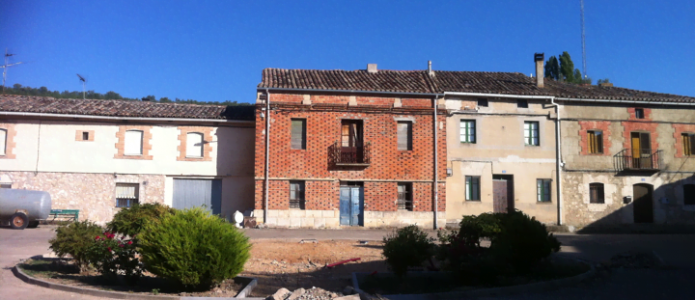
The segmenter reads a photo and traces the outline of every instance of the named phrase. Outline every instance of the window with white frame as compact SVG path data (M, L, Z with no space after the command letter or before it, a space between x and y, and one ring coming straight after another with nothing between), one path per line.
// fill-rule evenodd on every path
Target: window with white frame
M125 132L125 136L124 155L142 155L142 147L143 131L137 130L129 130Z
M192 132L187 133L186 142L187 143L186 148L186 157L203 157L203 146L204 142L202 133Z
M480 177L478 176L465 176L465 189L466 195L465 200L470 201L480 201Z
M551 182L553 182L549 179L537 179L537 201L540 202L550 202L551 200Z
M540 145L539 140L539 122L527 121L525 122L524 123L524 137L525 145L535 146L539 146Z
M139 202L139 183L116 183L116 207L131 207L135 204Z
M0 155L4 155L6 154L6 150L7 130L5 129L0 128Z
M460 123L460 139L461 143L476 143L476 122L473 120L461 120Z

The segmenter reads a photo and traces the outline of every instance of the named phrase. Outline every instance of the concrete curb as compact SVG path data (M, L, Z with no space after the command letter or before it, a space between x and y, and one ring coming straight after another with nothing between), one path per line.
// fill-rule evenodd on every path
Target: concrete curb
M440 293L422 294L402 294L382 295L391 300L418 300L441 299L461 299L467 297L478 297L501 296L511 294L540 292L574 285L589 278L593 277L596 273L595 267L589 263L591 269L584 273L571 277L553 280L549 281L539 282L521 285L493 288L480 289ZM357 274L369 274L367 273L352 273L352 279L355 290L360 294L366 293L360 289L357 279Z
M12 269L13 274L18 278L27 283L37 285L42 287L92 296L116 299L136 299L159 300L168 299L172 300L176 299L185 300L191 300L214 299L218 300L229 299L266 299L264 298L246 298L257 284L257 279L249 277L240 277L238 278L250 279L250 282L238 293L236 297L192 297L166 296L139 294L122 292L108 291L67 285L49 282L29 276L22 271L17 264Z

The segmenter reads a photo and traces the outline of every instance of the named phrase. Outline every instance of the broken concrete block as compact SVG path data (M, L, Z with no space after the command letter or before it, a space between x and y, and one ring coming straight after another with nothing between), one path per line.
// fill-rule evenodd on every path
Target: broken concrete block
M294 300L298 298L305 293L305 289L301 288L300 288L291 293L293 294L291 294L286 300Z
M358 294L354 294L352 295L351 295L335 298L332 300L360 300L360 296Z
M281 288L272 295L266 298L266 300L285 300L286 295L290 293L290 291L289 290L285 288Z

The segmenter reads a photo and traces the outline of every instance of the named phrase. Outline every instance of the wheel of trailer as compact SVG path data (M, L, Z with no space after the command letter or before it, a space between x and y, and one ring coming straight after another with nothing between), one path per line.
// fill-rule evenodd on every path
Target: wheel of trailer
M13 229L23 229L27 227L28 223L28 217L23 213L16 213L11 216L10 221L12 230Z

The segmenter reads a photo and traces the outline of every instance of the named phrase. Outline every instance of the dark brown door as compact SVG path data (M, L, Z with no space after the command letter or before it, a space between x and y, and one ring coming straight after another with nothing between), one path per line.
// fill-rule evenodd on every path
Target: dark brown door
M509 175L493 175L493 212L505 212L514 211L513 181L513 177Z
M653 223L653 202L652 198L653 186L646 184L635 184L633 187L633 193L634 201L633 205L634 221L636 223Z

